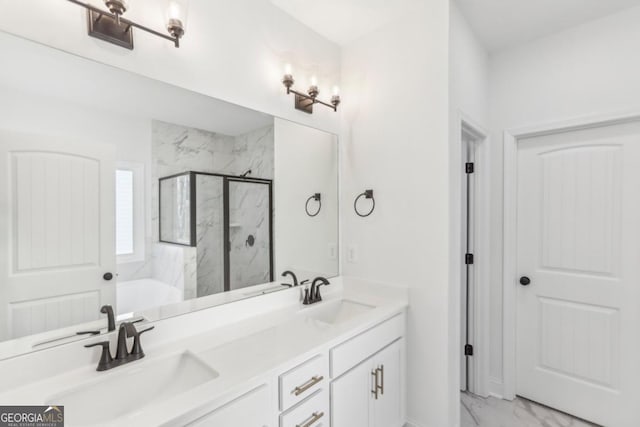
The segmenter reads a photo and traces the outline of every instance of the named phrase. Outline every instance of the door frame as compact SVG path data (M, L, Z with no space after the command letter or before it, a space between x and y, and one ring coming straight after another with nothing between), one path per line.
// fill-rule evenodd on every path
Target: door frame
M452 282L457 284L455 298L459 322L457 326L458 333L462 333L462 322L467 319L461 305L463 281L462 271L465 267L462 234L461 230L467 213L463 209L462 179L465 175L462 148L463 144L462 133L471 134L475 139L475 162L477 166L474 172L476 193L474 199L475 204L474 251L482 256L476 256L474 261L475 273L473 300L470 301L471 311L474 315L469 321L470 339L474 346L474 354L469 361L469 392L485 397L489 396L490 342L490 217L490 154L489 133L487 129L460 111L455 124L454 138L452 146L452 186L455 190L452 199L453 206L452 217L459 220L452 223L454 235L452 241L452 257L454 267L452 271ZM462 343L462 336L456 343L457 354L465 359L463 349L457 344Z
M556 122L550 122L532 126L505 130L503 134L504 141L503 200L503 338L503 383L502 398L512 401L516 396L517 379L516 375L517 357L516 339L517 329L517 288L516 284L518 275L517 268L517 184L518 172L517 157L519 140L552 134L575 131L640 121L640 111L585 116Z

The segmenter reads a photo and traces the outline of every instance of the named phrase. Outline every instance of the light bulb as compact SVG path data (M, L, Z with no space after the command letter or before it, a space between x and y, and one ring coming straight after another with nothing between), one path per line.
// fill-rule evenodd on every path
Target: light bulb
M187 0L169 0L167 4L166 15L167 30L173 37L179 38L183 36L185 32L188 5Z
M292 75L292 68L291 64L287 63L285 66L284 71L285 69L284 74L287 75Z
M311 80L311 86L316 86L318 85L318 81L316 76L314 75L313 75L310 80Z
M335 96L339 96L340 94L340 90L338 86L334 86L333 89L333 95Z

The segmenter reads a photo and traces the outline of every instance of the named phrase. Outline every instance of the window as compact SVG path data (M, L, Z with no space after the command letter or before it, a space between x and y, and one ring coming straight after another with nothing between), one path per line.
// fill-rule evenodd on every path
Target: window
M140 261L144 259L144 234L143 183L143 165L139 164L120 162L117 166L115 176L115 203L116 251L118 263Z

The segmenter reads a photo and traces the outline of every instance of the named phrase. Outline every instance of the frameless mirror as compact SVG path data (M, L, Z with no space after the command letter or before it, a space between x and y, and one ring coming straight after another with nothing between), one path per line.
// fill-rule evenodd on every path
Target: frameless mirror
M337 136L84 59L0 32L0 46L4 61L12 66L0 68L0 156L7 168L0 169L0 319L0 359L106 332L107 320L100 307L111 304L118 320L136 318L154 320L283 289L281 273L288 269L296 273L299 281L338 275L338 148Z

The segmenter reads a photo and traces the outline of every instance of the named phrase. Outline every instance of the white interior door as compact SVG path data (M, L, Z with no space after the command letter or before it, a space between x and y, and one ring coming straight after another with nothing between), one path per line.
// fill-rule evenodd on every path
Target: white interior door
M640 372L638 359L640 345L640 123L631 123L556 134L522 140L518 143L518 275L530 278L528 286L517 285L517 394L599 424L614 427L640 426Z
M0 319L0 341L98 319L101 304L115 304L115 280L107 281L102 276L108 272L115 273L114 190L114 148L90 142L81 143L34 135L0 132L0 161L4 165L0 170Z

